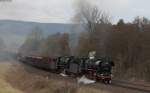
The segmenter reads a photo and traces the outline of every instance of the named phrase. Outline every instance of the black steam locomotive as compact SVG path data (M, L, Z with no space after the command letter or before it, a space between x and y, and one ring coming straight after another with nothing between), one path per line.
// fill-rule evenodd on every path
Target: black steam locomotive
M56 72L56 73L60 73L62 72L68 75L69 76L80 76L84 75L89 78L98 81L102 81L102 82L110 84L111 83L112 73L112 68L114 65L113 61L110 58L106 57L95 59L97 58L92 59L88 58L77 58L73 56L67 57L59 57L55 58L45 57L27 56L20 56L18 57L19 61L29 64L36 67L45 69Z

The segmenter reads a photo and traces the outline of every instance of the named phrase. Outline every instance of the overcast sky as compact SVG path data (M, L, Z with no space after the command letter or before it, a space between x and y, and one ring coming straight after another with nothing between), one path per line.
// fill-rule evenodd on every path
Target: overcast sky
M75 2L78 0L11 0L13 1L5 0L0 0L0 19L11 19L15 20L32 21L36 22L53 23L66 23L70 22L70 21L73 16L75 12ZM90 3L95 4L101 9L106 11L112 18L112 22L117 22L118 20L118 19L122 18L127 21L125 22L132 21L134 17L139 16L144 16L150 18L150 10L149 12L150 6L150 0L88 0Z

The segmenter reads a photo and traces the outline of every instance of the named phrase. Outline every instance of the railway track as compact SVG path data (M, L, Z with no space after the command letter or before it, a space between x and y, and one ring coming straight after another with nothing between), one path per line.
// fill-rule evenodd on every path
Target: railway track
M129 89L136 90L137 91L141 91L143 93L150 93L150 86L146 85L135 84L128 82L116 80L112 80L112 85L115 86Z

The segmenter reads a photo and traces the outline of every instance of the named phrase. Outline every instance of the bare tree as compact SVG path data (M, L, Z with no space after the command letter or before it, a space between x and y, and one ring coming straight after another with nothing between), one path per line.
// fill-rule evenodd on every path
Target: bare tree
M43 34L41 30L39 29L41 28L36 27L32 29L34 30L31 31L31 33L29 33L25 41L21 47L20 46L19 52L25 55L32 55L39 54L42 40L43 40Z
M70 52L69 41L69 34L67 33L54 33L56 34L51 34L45 39L41 49L42 49L42 55L47 56L53 57L64 56L69 56Z
M110 18L106 13L101 10L96 6L94 5L89 4L91 3L85 2L79 2L77 6L78 7L76 12L77 12L74 18L77 23L80 23L86 25L87 31L91 32L95 31L97 25L100 24L110 24Z
M60 45L60 54L64 56L69 56L70 52L69 41L69 34L67 33L63 33L60 38L59 45L60 43L59 47Z
M100 55L106 55L105 46L107 44L105 44L107 40L108 34L107 32L111 25L110 18L107 14L98 8L97 6L89 4L88 2L83 2L81 3L82 2L78 3L77 14L75 15L75 19L77 23L79 23L84 27L87 34L86 36L84 34L84 37L88 37L85 39L87 40L80 40L85 38L82 38L82 33L79 40L79 47L77 48L81 48L78 50L85 49L83 50L87 52L84 53L88 53L89 51L93 51L93 50L97 51L97 54ZM82 43L83 43L85 44L81 44ZM87 45L85 46L83 45ZM86 49L83 48L85 48L86 47ZM84 54L86 55L88 54ZM83 42L84 41L86 42ZM88 46L88 49L87 47Z

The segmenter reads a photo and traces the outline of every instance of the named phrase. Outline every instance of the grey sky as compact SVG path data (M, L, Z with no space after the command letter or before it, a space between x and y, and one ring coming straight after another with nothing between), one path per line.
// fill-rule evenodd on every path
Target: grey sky
M70 21L73 16L75 12L75 1L78 1L76 0L12 0L12 2L5 2L0 1L0 19L7 19L20 20L27 21L42 22L46 22L65 23L70 22ZM127 21L132 21L134 17L139 16L144 16L150 18L150 13L149 8L150 10L150 4L149 6L150 1L148 0L87 0L93 4L96 4L100 9L105 10L111 17L112 15L112 21L115 22L116 22L121 18L125 19Z

